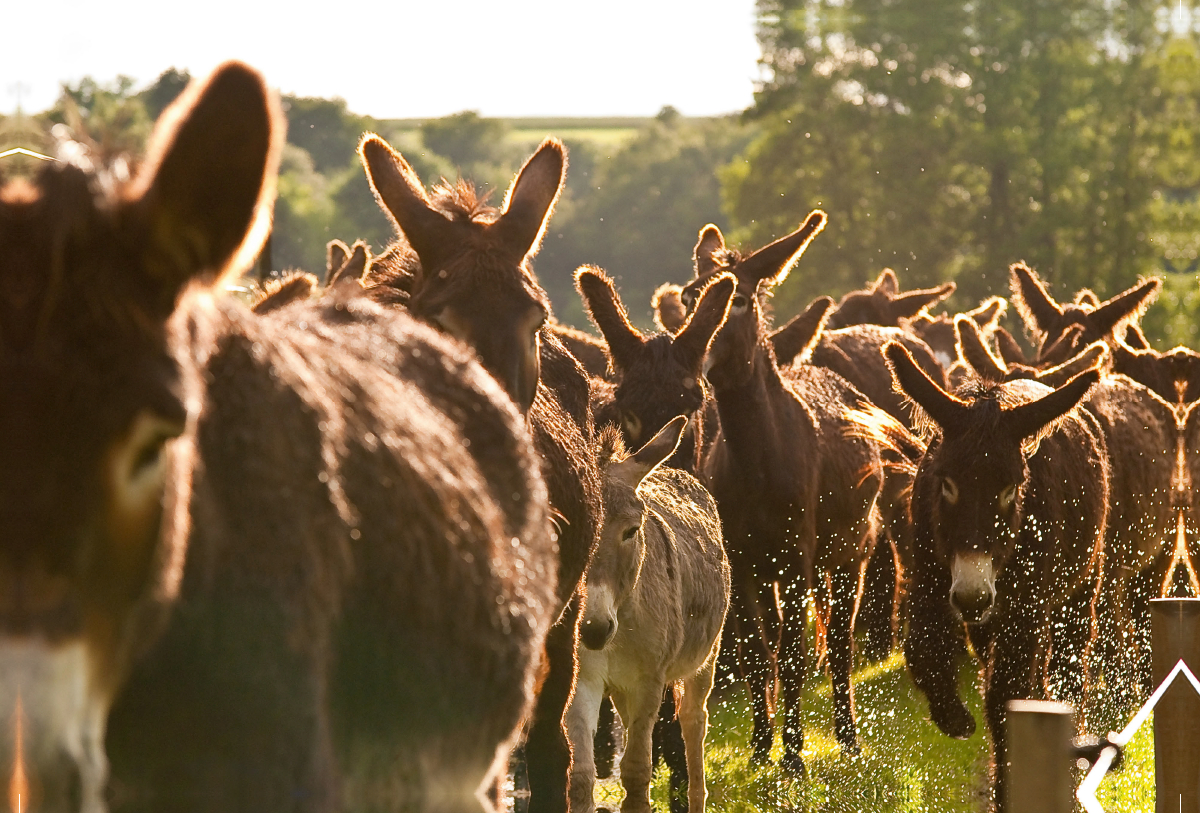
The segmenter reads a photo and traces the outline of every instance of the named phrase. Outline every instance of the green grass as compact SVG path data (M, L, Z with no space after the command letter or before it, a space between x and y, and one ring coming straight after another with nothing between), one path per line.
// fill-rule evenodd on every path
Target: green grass
M975 735L964 742L944 737L928 719L926 702L912 684L899 654L884 663L857 670L854 680L862 754L853 757L841 754L832 736L832 711L828 676L815 674L810 677L804 705L808 782L787 778L775 765L755 768L748 761L751 724L746 694L739 686L728 686L710 700L711 724L705 757L710 811L721 813L804 811L811 813L981 813L986 810L988 748L982 722L977 669L970 663L960 673L960 689L979 725ZM1153 810L1153 743L1148 722L1128 746L1124 770L1103 780L1099 797L1108 813L1136 813ZM608 780L597 785L597 804L616 810L623 795L617 780ZM665 766L659 765L651 795L656 810L668 811L668 781ZM781 750L778 740L773 757L777 759Z

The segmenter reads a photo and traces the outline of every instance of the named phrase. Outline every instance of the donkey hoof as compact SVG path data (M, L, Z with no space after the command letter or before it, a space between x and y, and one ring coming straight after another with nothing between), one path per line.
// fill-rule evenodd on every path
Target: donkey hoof
M791 752L785 752L780 761L780 768L787 774L797 779L807 779L807 771L802 757L798 754Z
M944 734L955 739L967 739L975 733L977 723L962 703L958 702L944 707L930 707L932 720Z

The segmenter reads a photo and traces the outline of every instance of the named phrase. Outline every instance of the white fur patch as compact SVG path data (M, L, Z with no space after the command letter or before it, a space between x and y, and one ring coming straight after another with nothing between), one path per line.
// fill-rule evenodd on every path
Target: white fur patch
M994 569L991 555L982 551L955 555L952 566L952 576L951 595L966 595L986 593L990 598L989 604L993 602L996 594Z
M0 641L0 719L5 721L0 736L1 769L11 777L14 765L18 696L22 710L22 747L25 773L34 787L44 784L49 773L59 782L64 761L76 766L80 780L81 800L80 813L105 813L104 790L108 775L108 763L104 747L104 740L108 703L93 689L91 664L82 642L53 647L40 642Z

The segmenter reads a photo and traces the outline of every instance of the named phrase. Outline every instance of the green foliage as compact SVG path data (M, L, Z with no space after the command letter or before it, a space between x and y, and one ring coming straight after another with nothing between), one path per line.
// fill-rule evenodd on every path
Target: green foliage
M92 157L105 165L121 158L141 155L154 123L140 97L133 92L134 82L130 77L118 76L111 84L100 84L90 77L84 78L74 85L64 84L58 101L47 115L48 121L55 124L64 124L69 128L73 139L86 144Z
M732 118L687 120L668 107L632 138L607 155L581 143L569 143L571 161L567 192L552 221L536 267L561 319L582 326L589 326L573 287L573 269L584 263L601 266L618 280L623 299L634 321L646 327L651 326L650 295L661 282L686 280L692 275L692 252L698 230L708 222L727 225L722 213L718 170L744 147L748 139L747 129Z
M989 293L1006 293L1008 264L1023 258L1063 290L1089 286L1107 296L1155 270L1156 252L1149 238L1156 184L1154 123L1161 115L1157 57L1166 34L1154 25L1157 0L1115 4L1070 0L895 3L890 0L759 0L760 34L768 76L750 114L762 122L763 132L725 176L727 197L739 238L756 246L793 228L812 207L821 206L831 215L828 229L815 243L784 301L793 308L820 294L841 294L892 265L907 285L955 279L960 286L955 305L970 305Z
M321 173L339 170L357 163L356 151L359 139L364 131L372 129L371 119L348 113L344 99L330 99L289 96L284 96L283 103L288 125L288 141L306 150L312 157L314 168Z
M502 120L483 118L475 111L465 111L443 118L430 120L422 124L419 129L424 145L447 160L466 176L479 175L478 170L494 167L504 162L508 153L504 143L509 128Z
M158 118L161 114L183 91L192 78L187 70L180 71L173 67L162 73L154 83L138 94L146 108L147 113L152 120Z

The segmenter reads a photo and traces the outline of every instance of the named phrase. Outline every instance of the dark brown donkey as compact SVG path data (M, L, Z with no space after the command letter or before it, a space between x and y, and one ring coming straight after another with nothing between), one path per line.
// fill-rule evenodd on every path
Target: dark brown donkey
M949 296L956 289L953 281L930 289L919 289L900 293L897 279L893 270L885 268L870 288L850 292L843 296L830 314L827 326L832 330L857 324L876 324L886 326L899 326L903 320L913 317L925 309Z
M963 738L974 732L976 724L958 694L958 664L964 651L962 623L966 620L973 647L984 664L986 720L993 744L994 766L1004 766L1006 754L1004 727L1007 700L1045 696L1047 674L1066 675L1072 685L1083 684L1070 670L1084 659L1089 641L1088 606L1098 582L1107 512L1109 469L1102 431L1088 412L1074 408L1100 378L1097 370L1086 371L1056 391L1032 381L968 384L952 396L928 378L899 344L889 344L885 350L899 386L921 407L929 421L928 447L919 462L911 502L914 531L914 565L905 653L914 682L928 698L932 720L949 736ZM994 771L997 807L1004 811L1003 770ZM1052 636L1052 620L1064 634Z
M0 186L0 449L0 703L22 702L24 757L44 811L105 811L107 779L112 806L128 811L335 811L347 802L343 780L370 752L391 784L390 804L413 810L480 810L477 787L498 770L531 699L542 643L554 610L554 554L535 454L519 415L490 376L454 344L401 314L389 314L365 299L336 308L298 304L257 316L220 290L225 271L236 272L263 242L283 132L282 115L257 73L233 62L184 92L157 128L149 157L132 183L110 191L73 165L49 166L35 183ZM12 765L15 732L5 726L2 759Z
M599 468L595 453L588 379L581 366L546 327L551 304L529 265L561 188L566 166L565 150L559 141L547 139L517 175L500 210L487 206L468 183L436 186L430 196L404 158L376 135L368 135L360 145L360 154L375 193L403 237L369 267L364 281L372 295L382 302L405 305L410 312L469 345L527 415L549 490L551 506L558 515L559 571L559 604L565 611L548 638L549 673L541 688L526 747L531 792L530 811L557 813L566 808L570 752L562 719L575 682L575 652L579 603L577 588L597 541L603 514Z
M778 676L784 690L776 705L783 725L784 765L796 773L802 772L801 692L807 666L804 605L818 571L831 572L832 589L828 639L834 695L835 734L845 751L857 749L850 679L853 619L861 568L870 556L880 526L876 501L883 478L877 446L849 434L846 407L867 403L845 380L826 369L805 364L785 375L777 368L759 302L770 287L781 282L825 221L825 214L815 210L797 231L745 257L727 248L717 227L705 226L695 250L696 278L683 291L683 299L693 310L711 279L730 272L738 279L728 318L711 345L709 372L721 429L705 457L701 472L720 509L733 576L730 642L750 683L754 712L753 757L760 762L769 758L773 727L767 711L767 692Z

